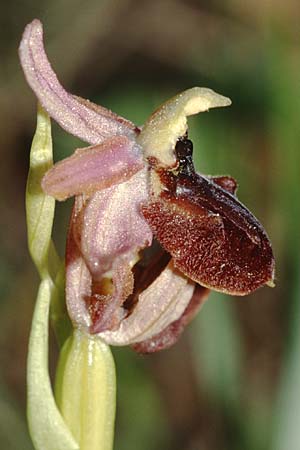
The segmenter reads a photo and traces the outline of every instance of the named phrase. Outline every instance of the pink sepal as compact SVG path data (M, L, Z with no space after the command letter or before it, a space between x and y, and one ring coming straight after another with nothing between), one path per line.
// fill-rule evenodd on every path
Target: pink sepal
M135 125L110 111L94 104L71 95L61 85L49 62L44 49L43 38L43 28L41 22L36 19L26 26L19 49L19 53L22 66L26 79L42 105L53 119L54 119L68 132L91 144L98 144L109 138L118 135L127 135L133 138L139 131Z

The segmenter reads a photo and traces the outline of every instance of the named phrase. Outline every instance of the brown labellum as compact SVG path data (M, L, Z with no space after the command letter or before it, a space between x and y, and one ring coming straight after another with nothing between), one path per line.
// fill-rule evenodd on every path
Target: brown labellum
M263 228L256 218L232 194L236 188L236 182L231 177L220 177L210 179L195 172L191 156L191 141L183 137L178 142L175 149L179 166L177 172L161 169L157 171L160 177L162 188L159 196L154 196L153 201L143 207L142 211L158 240L162 245L173 257L175 266L193 280L204 286L230 294L243 295L250 293L264 284L272 284L274 273L274 260L270 242Z

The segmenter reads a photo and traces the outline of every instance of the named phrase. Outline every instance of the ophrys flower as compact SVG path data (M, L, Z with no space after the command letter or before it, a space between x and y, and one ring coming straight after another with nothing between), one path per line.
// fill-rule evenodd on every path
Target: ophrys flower
M212 108L229 105L231 100L205 88L192 88L171 99L154 112L142 128L108 110L66 92L60 84L48 61L43 47L42 24L35 19L25 30L20 48L20 56L27 80L44 108L66 130L92 146L76 150L72 156L54 165L42 180L43 190L60 201L75 195L75 201L68 234L66 257L66 298L68 310L74 326L97 335L107 343L117 345L134 345L137 350L148 352L157 350L171 345L207 297L209 288L235 295L245 295L265 284L272 285L274 276L274 260L269 240L263 228L254 216L235 197L236 183L231 177L208 177L195 172L192 159L192 144L187 135L187 117ZM154 251L153 236L162 247L158 253Z

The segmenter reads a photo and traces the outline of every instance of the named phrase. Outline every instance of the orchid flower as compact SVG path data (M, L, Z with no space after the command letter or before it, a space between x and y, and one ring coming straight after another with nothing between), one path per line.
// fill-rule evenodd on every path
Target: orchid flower
M70 94L62 87L50 65L44 50L42 25L37 19L26 27L20 47L20 58L26 78L42 106L56 122L69 133L78 137L90 146L76 150L73 155L57 163L47 172L42 181L43 191L57 200L75 197L66 246L66 301L69 315L75 328L86 331L110 345L131 345L138 351L147 353L163 349L172 345L206 299L210 289L233 295L246 295L266 284L272 287L274 278L274 260L270 242L261 224L236 198L236 181L228 176L211 177L196 173L192 157L193 144L188 138L187 117L212 108L230 105L230 100L208 89L195 87L176 96L164 104L152 114L143 127L139 127L112 112L89 101Z

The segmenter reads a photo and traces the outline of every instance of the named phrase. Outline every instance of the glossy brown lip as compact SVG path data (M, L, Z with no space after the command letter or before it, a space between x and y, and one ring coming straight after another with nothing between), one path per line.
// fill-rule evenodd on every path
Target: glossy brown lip
M274 275L274 258L270 242L264 229L260 223L248 209L232 194L236 186L232 178L219 177L214 180L196 173L191 165L188 170L180 168L177 174L171 171L163 170L158 171L162 185L162 190L159 196L143 208L143 213L158 240L173 257L176 267L193 280L204 286L235 295L243 295L248 294L265 284L272 284Z

